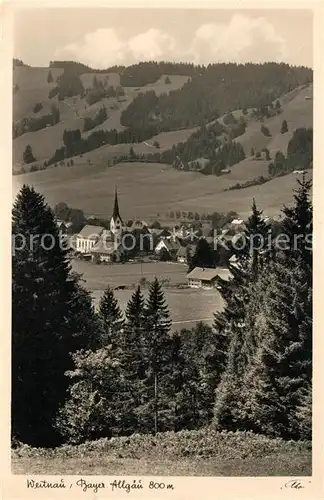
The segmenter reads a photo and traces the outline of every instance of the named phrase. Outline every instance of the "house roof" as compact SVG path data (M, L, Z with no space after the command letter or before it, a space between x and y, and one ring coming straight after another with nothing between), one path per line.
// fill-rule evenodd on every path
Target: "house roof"
M181 245L178 239L175 240L171 239L162 239L157 243L156 247L161 244L163 244L169 252L172 251L177 251L181 246Z
M228 269L216 268L207 268L195 267L191 272L187 274L187 278L189 279L193 279L205 281L210 281L214 280L218 276L224 279L229 279L231 275L229 270Z
M100 226L90 225L86 224L79 233L78 236L79 237L87 239L93 239L101 235L104 230L104 227Z
M207 268L195 267L191 272L187 274L187 278L190 279L205 280L210 281L214 279L215 279L218 274L218 270L215 268Z

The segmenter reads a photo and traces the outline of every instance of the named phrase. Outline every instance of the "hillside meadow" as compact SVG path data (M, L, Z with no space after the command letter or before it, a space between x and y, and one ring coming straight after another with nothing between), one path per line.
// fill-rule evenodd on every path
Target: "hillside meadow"
M115 98L106 98L90 106L86 103L86 98L81 99L80 96L65 99L61 102L55 97L51 99L48 98L49 91L56 85L56 79L62 74L63 70L59 68L51 68L51 72L54 80L51 84L47 82L47 76L50 68L17 67L13 73L13 84L18 85L19 89L13 96L13 117L15 121L25 118L39 117L48 114L53 104L59 109L61 121L55 125L35 132L24 134L13 141L13 164L21 164L23 153L27 145L31 145L34 155L38 161L43 162L54 154L55 150L63 145L62 138L64 129L74 129L79 128L82 132L84 117L89 116L93 117L100 106L105 106L108 114L107 120L100 125L89 131L84 133L84 137L97 130L105 130L116 129L120 131L124 129L120 122L120 117L122 112L140 92L154 91L158 95L179 89L188 81L188 77L179 75L170 75L170 84L164 83L167 75L163 75L154 83L146 85L140 88L130 87L125 87L125 96L119 100ZM91 87L94 77L101 82L107 77L109 84L115 87L120 84L120 76L115 73L85 73L80 78L85 89ZM33 108L38 101L43 104L42 110L35 115Z
M223 191L234 184L244 179L240 164L234 167L230 177L205 176L196 172L183 172L175 170L170 165L141 163L124 163L109 167L85 164L71 167L57 167L13 177L13 192L14 196L24 183L33 185L35 189L44 195L51 206L62 201L75 208L82 209L86 214L106 218L111 216L115 186L118 187L120 209L123 219L152 219L170 210L191 211L200 213L225 212L233 210L245 217L249 214L253 196L260 207L268 215L277 215L282 205L291 202L293 190L296 186L296 174L290 174L270 181L262 185L233 191ZM261 162L251 161L254 176ZM235 178L236 168L239 175Z

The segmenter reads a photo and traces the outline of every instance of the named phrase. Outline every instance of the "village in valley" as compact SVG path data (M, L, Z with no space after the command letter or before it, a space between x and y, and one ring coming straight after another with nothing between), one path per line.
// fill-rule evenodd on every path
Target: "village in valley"
M181 476L311 477L315 469L312 454L313 424L313 144L313 12L299 9L250 11L213 9L90 9L30 9L17 14L15 22L15 56L12 62L12 114L11 363L11 473L69 476L141 476L149 498L153 489L168 489L168 482L148 482L146 476L174 476L175 491L181 496L177 481ZM45 27L30 32L29 25ZM189 491L199 499L198 489Z

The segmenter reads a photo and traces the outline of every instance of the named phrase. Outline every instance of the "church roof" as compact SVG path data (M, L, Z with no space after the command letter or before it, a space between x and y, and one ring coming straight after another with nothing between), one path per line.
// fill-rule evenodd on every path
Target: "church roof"
M116 187L115 194L114 205L112 217L115 222L118 218L121 220L122 220L119 212L119 208L117 192L117 188Z

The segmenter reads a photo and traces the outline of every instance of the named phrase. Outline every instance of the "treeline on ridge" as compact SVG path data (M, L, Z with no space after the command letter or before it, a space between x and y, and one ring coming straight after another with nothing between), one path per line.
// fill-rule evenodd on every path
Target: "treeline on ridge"
M158 97L153 91L138 96L121 115L121 123L128 128L139 124L145 128L150 125L159 125L161 131L166 131L197 126L204 122L209 122L234 109L259 108L263 105L268 105L282 95L297 87L311 82L313 77L311 69L304 67L293 67L283 63L249 64L240 65L231 63L210 65L205 69L191 78L181 89L172 91L168 94L163 94Z

